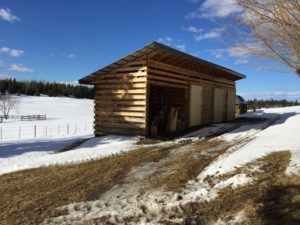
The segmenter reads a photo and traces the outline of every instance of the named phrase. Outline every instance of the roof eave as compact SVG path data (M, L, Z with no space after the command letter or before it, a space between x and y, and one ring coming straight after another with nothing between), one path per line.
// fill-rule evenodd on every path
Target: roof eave
M170 47L157 42L152 42L152 43L120 59L111 64L86 76L79 80L79 83L84 84L93 84L92 80L96 77L100 75L103 71L111 69L115 69L114 65L123 60L124 62L126 58L134 58L134 60L145 54L147 54L153 50L157 49L159 47L190 58L195 60L201 63L208 65L232 75L234 80L238 80L246 78L246 76L230 69L224 67L207 61L188 54L180 51L176 49Z

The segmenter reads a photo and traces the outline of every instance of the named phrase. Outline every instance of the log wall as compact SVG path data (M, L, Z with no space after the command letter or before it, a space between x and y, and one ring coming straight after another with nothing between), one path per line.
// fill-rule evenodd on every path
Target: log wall
M140 60L128 63L112 72L112 73L100 76L95 83L96 90L95 95L95 118L94 122L95 134L99 135L103 133L134 134L145 135L146 129L146 112L147 80L146 60Z
M148 128L151 116L149 114L158 110L155 102L149 102L154 100L158 97L152 93L153 100L149 99L150 85L155 92L155 87L169 87L171 91L167 93L166 97L170 100L170 104L177 105L183 109L180 113L179 117L182 122L182 128L187 128L189 119L189 93L191 84L195 84L203 86L203 98L202 125L213 123L213 98L214 88L219 87L235 91L235 82L225 79L216 77L198 72L185 69L172 65L148 59L144 58L129 62L122 66L117 68L108 74L101 75L94 81L95 87L95 119L94 126L96 136L105 133L130 134L147 135L149 130ZM176 89L182 91L176 92Z

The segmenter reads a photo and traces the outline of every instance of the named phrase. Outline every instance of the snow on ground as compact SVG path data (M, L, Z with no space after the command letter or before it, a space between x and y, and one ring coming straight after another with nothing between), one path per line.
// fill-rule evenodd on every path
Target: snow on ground
M209 201L217 197L219 191L226 187L231 187L233 188L251 183L254 178L249 177L243 173L234 175L225 180L220 180L216 179L216 183L211 183L205 179L208 175L217 176L235 170L237 167L275 151L290 150L292 153L292 159L288 171L296 172L297 166L300 166L299 160L300 144L300 107L291 107L282 109L265 109L256 115L263 117L268 117L268 121L256 124L247 124L221 136L215 138L235 144L212 163L194 180L189 181L180 193L166 192L159 190L147 192L142 195L137 191L143 182L143 177L152 173L157 167L154 162L143 165L133 169L125 180L121 185L116 185L110 190L106 192L97 200L93 201L73 203L59 208L68 214L55 218L51 218L44 222L54 224L71 223L75 221L79 221L83 222L92 218L98 218L104 216L108 216L110 222L115 223L122 223L126 221L126 218L135 218L138 220L127 224L154 224L162 218L166 219L174 217L180 213L184 213L184 206L188 203L198 201ZM246 216L244 212L236 213L231 224L245 220ZM185 138L192 138L192 143L197 134L210 133L202 129ZM189 145L173 150L174 151L181 151ZM220 220L215 224L227 224ZM255 117L253 114L245 117ZM156 162L157 165L162 162Z
M230 220L225 222L224 221L220 219L214 223L209 223L212 225L228 225L241 224L245 221L247 220L247 216L245 212L246 211L241 211L237 213L233 215L232 215Z
M10 112L10 115L16 116L27 115L46 115L48 120L30 121L21 121L20 118L5 120L0 125L1 130L2 128L2 141L31 139L34 138L34 126L36 126L36 138L45 139L63 137L68 137L82 135L93 134L93 121L94 113L93 109L94 105L93 100L87 99L79 99L64 97L51 97L43 96L39 97L35 96L14 96L17 102L16 108Z
M93 109L94 104L93 100L62 97L49 97L45 96L41 97L29 96L14 96L18 102L17 108L10 113L10 115L28 115L47 114L47 120L35 121L21 121L17 119L4 120L0 125L2 132L2 140L0 140L0 174L26 169L50 165L72 163L107 156L111 154L129 150L137 140L137 137L109 136L91 139L75 149L65 152L55 153L56 150L61 149L74 143L83 138L89 138L93 137L93 118L94 114ZM33 140L35 124L37 128L37 138ZM67 134L67 124L69 124L69 134ZM19 127L21 132L21 137L19 141ZM47 127L47 136L46 133L46 125Z
M292 153L291 163L287 170L288 174L300 172L300 107L290 107L275 109L264 109L258 113L244 115L244 117L254 117L269 118L265 122L245 124L216 138L226 143L233 143L234 145L212 163L194 180L188 182L182 192L178 193L157 191L147 192L141 196L137 193L144 180L144 178L154 172L164 161L153 162L136 167L128 175L123 184L117 185L102 195L100 199L94 201L74 203L61 207L68 210L69 214L56 218L52 218L50 222L60 224L64 222L76 220L83 221L87 219L110 215L112 220L121 221L127 217L133 216L141 219L140 224L156 220L165 216L175 215L177 210L181 211L181 206L189 202L210 200L216 197L219 190L229 186L235 187L249 183L254 179L242 174L237 174L225 180L212 184L206 181L205 177L223 174L233 171L238 167L272 152L288 150ZM57 140L36 140L16 142L0 142L0 174L7 173L18 170L49 165L71 163L104 157L111 154L132 149L140 137L129 137L110 135L91 139L73 150L57 153L53 151L79 140L76 138L68 138ZM186 135L176 140L155 144L156 147L162 147L174 144L189 143L201 140L202 136L208 136L230 128L234 128L235 124L217 124L199 130ZM84 107L74 106L73 117L75 121L86 116ZM61 122L66 121L64 109L60 112L49 114L50 118ZM173 150L174 154L182 151L190 145L185 145ZM24 104L30 106L30 99L25 99ZM71 103L66 98L65 105ZM143 209L147 209L146 216ZM207 150L208 157L211 152ZM117 194L120 198L114 198ZM178 201L179 193L181 200ZM70 111L71 106L67 106ZM63 107L64 103L58 108Z
M260 132L255 132L252 134L254 139L251 142L230 154L226 154L222 155L204 171L201 175L202 178L216 174L223 174L232 171L237 167L262 157L272 152L289 150L292 155L290 164L286 171L288 175L300 173L300 106L292 107L268 109L263 110L264 114L269 115L277 115L277 120L271 126ZM226 140L231 140L234 136L245 135L248 131L248 136L251 129L247 131L234 131L222 136ZM239 130L243 130L244 126L238 129Z
M25 169L34 168L51 165L72 163L95 159L118 153L132 149L134 144L138 141L138 137L129 137L109 135L97 138L92 138L75 149L63 152L54 152L57 150L75 142L79 138L72 138L43 141L26 141L15 143L0 143L0 174L2 174Z

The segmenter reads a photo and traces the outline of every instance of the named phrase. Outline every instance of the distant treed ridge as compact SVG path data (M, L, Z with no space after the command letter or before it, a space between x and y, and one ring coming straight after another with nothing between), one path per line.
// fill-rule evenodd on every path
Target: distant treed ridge
M254 107L259 109L262 108L272 108L283 107L296 106L300 105L300 104L297 100L293 101L291 101L284 99L279 100L277 99L265 99L267 100L261 99L254 99L252 100L248 100L247 103L248 109L252 109Z
M18 81L15 79L5 79L0 81L0 93L2 94L6 93L13 94L20 94L33 96L46 95L53 97L56 96L62 96L80 98L84 98L93 99L94 95L94 88L81 85L75 85L60 83L53 82L33 81Z

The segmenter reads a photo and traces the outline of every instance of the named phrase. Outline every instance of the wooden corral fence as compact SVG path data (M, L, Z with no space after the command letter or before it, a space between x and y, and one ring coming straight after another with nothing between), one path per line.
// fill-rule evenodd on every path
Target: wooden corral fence
M73 121L69 123L59 122L61 123L52 123L52 121L43 121L45 122L33 124L35 122L29 123L23 123L15 125L13 123L5 124L8 126L0 126L0 141L7 140L20 140L31 139L48 138L46 139L65 137L72 137L80 135L90 135L94 133L93 125L92 121L78 121L80 122Z
M26 121L41 120L46 120L46 114L44 115L31 115L21 116L21 121Z

